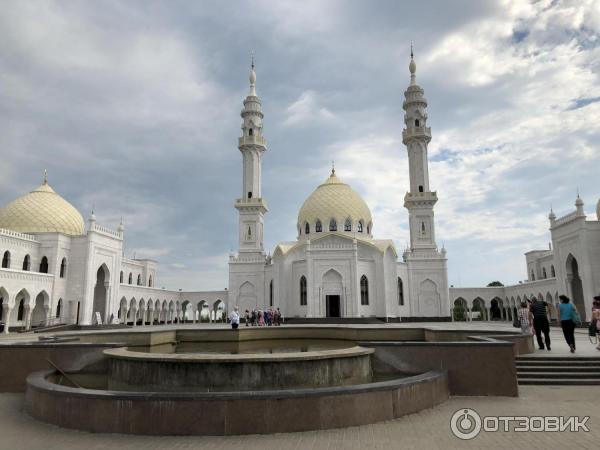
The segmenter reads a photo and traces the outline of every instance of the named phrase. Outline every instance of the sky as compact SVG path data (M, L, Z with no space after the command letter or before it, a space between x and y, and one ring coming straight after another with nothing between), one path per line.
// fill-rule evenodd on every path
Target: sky
M430 185L440 198L435 208L437 245L447 248L450 285L479 286L498 279L507 285L526 278L524 252L549 247L548 214L551 206L559 217L572 211L578 191L592 220L600 194L600 0L548 1L360 1L356 0L254 1L5 1L0 2L0 206L39 186L46 168L50 185L87 218L93 207L99 225L115 228L124 217L126 256L158 260L157 286L185 290L215 290L227 287L229 254L238 248L236 198L241 196L240 111L247 92L251 51L256 55L257 91L262 100L268 149L263 158L263 196L271 208L265 218L265 246L268 253L281 241L295 240L298 211L306 198L328 175L333 160L337 175L362 195L372 210L374 238L394 240L400 254L408 243L408 215L402 200L409 186L406 148L402 143L404 89L408 86L410 43L414 43L418 85L424 87L433 139L429 146Z

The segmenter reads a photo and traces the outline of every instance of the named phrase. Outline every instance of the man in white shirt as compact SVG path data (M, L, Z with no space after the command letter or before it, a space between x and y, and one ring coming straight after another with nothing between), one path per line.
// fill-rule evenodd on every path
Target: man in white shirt
M229 318L232 328L233 330L238 329L240 321L240 316L238 311L238 307L236 306L232 312L230 313Z

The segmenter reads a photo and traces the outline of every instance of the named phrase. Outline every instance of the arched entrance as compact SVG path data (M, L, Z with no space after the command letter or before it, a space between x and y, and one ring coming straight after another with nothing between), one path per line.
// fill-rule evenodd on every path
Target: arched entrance
M46 324L47 316L47 310L45 309L49 307L49 298L48 294L44 290L37 295L32 313L31 320L31 327L37 327L42 326Z
M96 276L96 282L94 290L94 295L92 313L91 323L97 323L96 312L100 314L101 319L105 321L106 312L107 294L110 278L108 268L103 264L98 270Z
M584 301L582 281L579 272L577 259L571 254L568 255L566 263L567 281L570 289L571 299L582 317L582 320L586 315L586 310Z
M342 276L336 271L331 269L325 273L322 279L322 289L325 302L324 315L327 317L342 317L343 313L342 302L343 287L342 280Z

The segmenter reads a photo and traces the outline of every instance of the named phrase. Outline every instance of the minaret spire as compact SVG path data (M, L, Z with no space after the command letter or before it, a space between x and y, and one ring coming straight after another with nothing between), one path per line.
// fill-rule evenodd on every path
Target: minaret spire
M43 184L46 185L48 184L48 178L47 171L48 170L44 169L44 173Z
M251 69L249 77L250 86L250 90L249 95L252 96L256 96L256 80L255 63L254 52L252 52L251 55Z

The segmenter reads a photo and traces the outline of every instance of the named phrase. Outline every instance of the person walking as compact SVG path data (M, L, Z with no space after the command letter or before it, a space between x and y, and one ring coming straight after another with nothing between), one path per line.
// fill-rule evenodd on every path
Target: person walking
M549 352L551 350L550 343L551 345L548 315L548 304L544 301L539 301L538 299L534 298L531 303L530 310L533 325L539 349L543 351L546 347ZM544 341L542 339L542 332L544 335ZM545 340L545 348L544 346L544 342Z
M600 296L595 296L593 302L592 308L591 325L589 326L595 326L596 330L597 342L596 350L600 350Z
M527 334L531 334L530 324L529 311L528 307L527 302L523 301L520 306L522 306L518 312L518 317L522 333Z
M240 316L238 312L238 307L236 306L229 316L229 319L233 330L234 330L238 329L240 321Z
M581 322L577 311L574 305L570 301L568 297L564 295L560 295L559 298L561 302L559 306L558 315L558 319L561 325L565 339L570 348L571 353L574 353L576 348L575 343L574 331L577 323Z
M249 326L250 318L250 313L248 309L246 309L245 312L245 324L247 328Z

